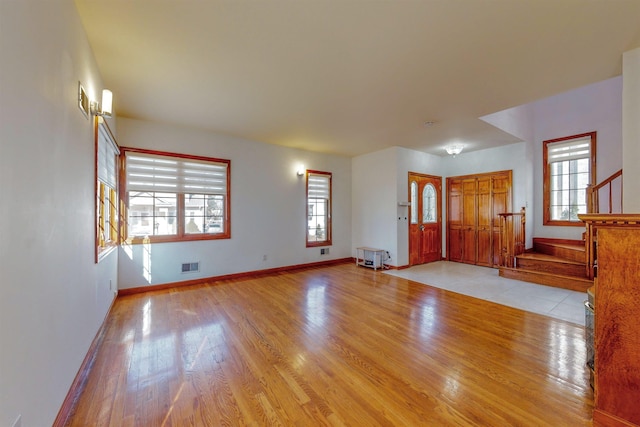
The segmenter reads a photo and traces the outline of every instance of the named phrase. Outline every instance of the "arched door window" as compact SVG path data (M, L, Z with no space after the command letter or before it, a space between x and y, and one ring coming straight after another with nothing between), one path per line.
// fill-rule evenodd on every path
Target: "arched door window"
M410 218L411 224L418 224L418 201L417 199L418 185L416 181L412 181L410 187L411 191L410 210L411 208L410 214Z
M423 201L422 223L432 223L437 222L437 207L436 192L435 188L432 183L428 183L424 188L422 196Z

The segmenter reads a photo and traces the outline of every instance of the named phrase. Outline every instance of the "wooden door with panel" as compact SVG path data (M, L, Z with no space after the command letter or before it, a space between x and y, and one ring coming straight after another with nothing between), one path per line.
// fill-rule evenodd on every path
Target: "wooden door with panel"
M477 256L477 200L476 196L477 180L476 178L462 180L463 198L462 202L463 206L462 227L462 262L472 264L476 264Z
M447 191L448 195L447 214L447 248L448 260L458 262L462 262L462 227L463 201L462 180L458 179L453 179L447 178Z
M511 187L512 179L512 171L506 171L506 172L492 176L492 185L491 189L492 195L491 200L491 207L492 211L491 216L492 247L492 266L496 267L500 266L500 255L501 251L500 244L500 221L499 214L511 212L512 205L511 201L512 197Z
M442 177L421 174L410 172L409 177L409 188L411 201L409 227L409 255L410 265L424 264L442 259L442 219L441 215L442 197Z
M492 180L490 176L478 178L477 183L477 236L476 242L477 246L477 253L476 264L484 266L492 266L492 231L491 227L492 213L492 195L491 186Z

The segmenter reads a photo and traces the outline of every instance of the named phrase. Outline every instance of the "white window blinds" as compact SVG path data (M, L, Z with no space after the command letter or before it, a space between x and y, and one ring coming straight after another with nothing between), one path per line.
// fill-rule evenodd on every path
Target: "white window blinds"
M116 156L120 154L120 152L117 146L109 136L104 126L98 126L98 164L97 168L98 175L98 179L107 185L116 190L117 177Z
M547 147L548 152L547 157L548 163L552 163L562 161L586 158L590 158L591 143L590 137L582 138L548 144Z
M321 175L317 174L309 173L308 180L308 198L310 199L314 198L321 199L330 199L330 177L326 175Z
M209 194L227 195L227 188L228 164L224 162L216 162L142 153L126 152L126 169L127 191L136 191Z

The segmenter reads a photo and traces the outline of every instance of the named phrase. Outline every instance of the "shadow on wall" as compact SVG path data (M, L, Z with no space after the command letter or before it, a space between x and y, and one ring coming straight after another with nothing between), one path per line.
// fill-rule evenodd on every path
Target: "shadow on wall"
M127 243L123 244L120 249L125 256L120 258L120 267L125 273L124 275L129 279L128 281L135 286L144 286L152 284L152 275L151 254L152 246L147 239L141 244L134 245Z

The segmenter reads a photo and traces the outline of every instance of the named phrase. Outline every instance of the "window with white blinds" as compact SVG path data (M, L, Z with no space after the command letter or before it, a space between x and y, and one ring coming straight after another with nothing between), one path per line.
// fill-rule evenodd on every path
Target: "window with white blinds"
M229 191L230 161L226 160L172 153L126 148L125 153L126 198L128 210L127 232L128 240L135 243L141 239L160 242L173 241L230 238L229 204Z
M98 173L98 179L114 189L117 187L117 175L118 171L117 166L117 157L120 153L120 151L106 127L102 123L98 128L98 165L97 169Z
M543 145L544 167L544 224L549 225L581 225L579 214L587 213L587 187L595 182L595 156L596 132L582 134L544 141Z
M95 128L96 136L96 256L96 263L118 244L118 210L117 195L118 173L118 158L120 151L106 122L97 119Z
M550 163L561 161L566 161L578 159L590 159L591 143L591 137L586 138L578 138L562 142L551 143L547 145L548 154L547 157L547 162Z
M228 162L204 161L148 154L134 153L126 154L126 167L127 187L128 191L156 191L176 193L191 193L224 195L227 191L227 176Z
M311 171L307 171L307 187L306 191L307 197L307 247L331 245L331 180L332 176L330 172Z

